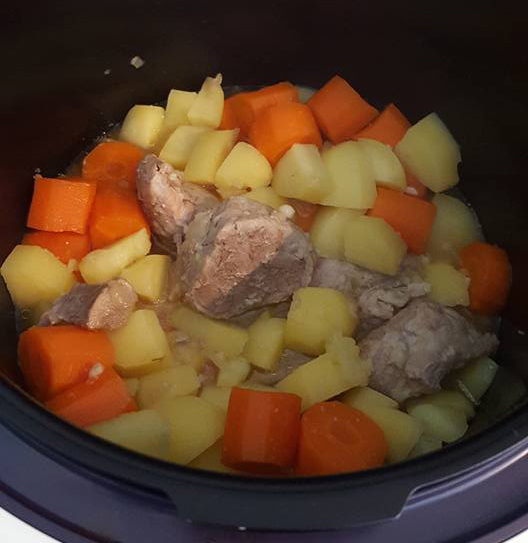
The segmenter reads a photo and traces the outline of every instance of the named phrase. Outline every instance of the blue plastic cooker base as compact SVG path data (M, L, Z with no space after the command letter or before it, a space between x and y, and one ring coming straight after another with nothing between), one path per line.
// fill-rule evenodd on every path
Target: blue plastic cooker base
M300 533L254 532L246 530L197 525L178 518L175 508L166 497L115 481L100 478L81 469L73 470L51 460L33 449L5 428L0 427L0 506L41 531L65 543L225 543L316 543L324 540L329 543L404 541L408 542L447 543L463 542L498 543L528 528L528 447L524 442L500 458L477 468L466 475L420 491L410 498L403 512L397 519L335 532Z

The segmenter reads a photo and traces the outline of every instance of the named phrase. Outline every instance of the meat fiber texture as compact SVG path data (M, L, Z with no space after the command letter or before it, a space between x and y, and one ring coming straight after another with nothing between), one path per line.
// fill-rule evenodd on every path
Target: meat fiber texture
M213 194L204 188L193 183L182 182L182 172L176 170L170 165L151 154L146 156L138 165L137 174L137 191L139 200L152 231L160 245L170 254L175 256L184 238L187 227L198 212L206 210L218 205L219 201Z
M400 402L409 398L439 390L441 381L451 370L464 365L472 359L491 354L498 345L498 338L492 333L479 331L475 324L455 310L424 298L413 301L382 326L371 332L359 342L362 358L370 360L373 369L368 385Z
M309 285L315 262L315 256L307 236L280 213L267 206L243 197L232 197L213 209L198 213L188 228L186 237L181 247L178 264L185 300L197 310L211 317L223 319L229 319L253 309L288 300L296 289Z
M369 270L353 264L333 259L318 258L310 286L332 288L340 291L357 304L359 321L358 337L362 337L394 316L397 312L408 304L412 299L424 296L430 291L430 285L423 280L422 273L422 257L409 255L405 257L397 276L390 276Z
M103 284L77 284L65 295L58 298L49 310L43 314L39 322L39 326L47 326L64 323L80 326L91 329L113 330L125 325L137 301L137 296L132 287L126 280L119 278Z

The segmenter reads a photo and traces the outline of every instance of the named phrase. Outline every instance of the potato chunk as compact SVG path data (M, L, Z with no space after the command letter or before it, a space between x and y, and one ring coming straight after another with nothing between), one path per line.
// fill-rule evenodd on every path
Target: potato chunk
M216 173L214 181L218 187L224 187L228 186L239 189L265 187L270 184L272 177L272 168L268 161L256 148L249 144L244 142L238 142L227 156Z
M152 254L144 257L127 267L122 271L120 275L129 282L141 300L154 303L160 301L164 296L167 284L168 274L168 269L171 261L169 256L163 255L158 255Z
M252 190L243 194L247 198L257 201L275 209L279 208L281 206L286 204L287 200L283 198L276 193L272 187L261 187Z
M490 386L494 379L499 367L493 360L487 357L482 357L469 363L464 367L454 371L447 376L444 385L448 388L460 391L476 405Z
M133 312L126 325L116 330L107 333L114 347L117 372L126 377L137 377L145 374L145 367L151 367L153 361L163 358L169 351L169 347L167 339L156 314L153 310L141 309Z
M428 436L422 434L422 435L413 449L410 453L408 457L412 458L426 454L442 448L442 441L436 438Z
M170 164L177 169L183 170L187 163L190 155L200 136L211 129L204 127L182 125L176 128L168 138L162 148L159 154L160 159Z
M349 222L361 215L365 213L365 210L357 210L334 207L322 207L317 213L316 217L310 231L310 239L319 256L340 260L344 260L344 239L345 229Z
M365 139L360 139L359 144L370 161L374 177L376 184L395 190L403 191L406 187L406 176L400 161L390 146L375 140Z
M220 124L222 116L224 104L224 93L221 85L222 81L222 75L218 74L213 78L207 76L196 98L193 102L187 114L190 124L196 126L204 126L212 128L217 128Z
M232 388L231 386L213 386L209 385L202 388L200 395L200 398L209 403L217 407L226 413Z
M426 402L414 401L407 408L408 413L422 424L424 431L424 435L432 437L448 443L458 440L464 435L468 427L466 414L461 410L443 405L434 405Z
M225 414L218 408L198 397L192 396L183 396L172 398L167 398L157 403L154 407L169 424L169 459L180 464L187 464L206 450L222 437L224 430Z
M260 318L249 327L248 331L249 337L244 349L244 355L249 362L253 365L268 371L274 371L279 360L284 346L284 337L286 320L279 318Z
M373 206L377 194L374 173L368 157L358 142L347 141L331 147L324 151L322 157L330 178L330 191L318 202L324 205L356 209L367 209Z
M165 112L164 108L158 106L148 105L135 105L130 110L123 121L119 135L119 139L131 143L140 147L147 151L151 151L156 145L163 125Z
M191 365L181 365L144 376L140 380L137 398L140 408L144 409L150 407L162 399L167 397L169 398L195 394L201 386L196 370Z
M79 269L82 276L86 283L103 283L118 276L122 270L140 258L148 254L151 247L151 240L145 228L121 239L103 248L92 251L85 256L79 264Z
M184 332L194 339L201 343L206 351L210 353L223 353L226 359L235 358L241 354L248 339L248 332L242 328L222 321L218 321L204 316L184 306L177 307L171 317L171 321L174 327Z
M334 333L339 332L347 336L352 335L358 323L357 315L352 305L342 293L334 289L315 287L300 288L294 293L293 298L286 321L284 337L284 342L286 348L312 355L317 355L324 352L326 342Z
M221 364L218 374L217 381L217 387L232 387L241 384L247 377L251 371L251 367L248 361L244 357L239 356Z
M473 211L460 200L444 194L436 194L432 201L436 208L436 213L427 247L427 252L434 260L449 262L456 266L458 262L458 253L460 249L476 240L482 239L481 231L476 217Z
M191 365L196 371L200 371L207 358L205 354L198 343L195 341L173 342L172 339L172 335L180 334L179 330L166 333L170 346L171 354L175 364L180 365Z
M461 159L459 146L448 129L435 112L431 113L414 125L409 128L403 138L395 147L395 151L405 167L427 187L434 192L441 192L457 184L459 179L457 166Z
M223 447L222 440L219 440L191 462L188 466L198 469L223 473L235 474L239 474L241 473L223 464L221 460Z
M317 204L330 191L330 180L316 145L310 144L294 144L282 157L276 165L273 173L272 186L276 193L281 196L298 199Z
M113 419L90 426L87 431L101 438L123 447L145 454L162 459L168 459L168 444L169 430L168 425L158 412L151 410L140 410L140 411L123 414Z
M76 282L73 274L66 265L59 260L49 251L38 246L24 245L17 245L11 252L1 266L0 271L14 304L21 308L31 308L38 305L46 309L47 303L52 301L69 291Z
M215 175L220 166L235 144L238 134L238 129L226 130L207 131L199 136L189 156L184 172L184 181L206 184L214 184Z
M347 392L341 396L340 400L351 407L358 409L366 413L370 410L373 409L387 408L398 409L398 403L391 398L369 387L357 387Z
M469 306L469 291L468 293L469 280L467 276L449 264L442 262L425 264L424 269L424 280L431 285L430 297L437 302L446 306Z
M407 401L407 408L414 403L427 403L433 405L450 407L463 412L468 420L474 417L475 413L475 410L472 404L461 392L454 390L440 390L440 391L424 396L420 398Z
M383 219L369 216L361 216L349 222L345 229L344 242L344 252L346 260L371 270L394 276L399 270L401 262L407 251L406 245L399 234L388 225Z
M196 92L183 91L182 90L172 89L169 93L165 110L165 114L162 132L168 135L174 132L177 127L184 125L189 125L188 112L195 101L198 95Z

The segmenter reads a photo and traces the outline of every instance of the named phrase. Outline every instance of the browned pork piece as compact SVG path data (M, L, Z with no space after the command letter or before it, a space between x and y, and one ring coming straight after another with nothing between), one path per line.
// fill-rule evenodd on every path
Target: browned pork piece
M429 284L425 282L421 274L423 265L420 257L409 255L404 259L400 270L396 276L390 276L375 272L350 263L324 258L318 258L310 286L333 288L342 292L358 304L359 325L358 336L361 337L394 316L396 312L405 306L413 299L423 296L429 292L430 288Z
M137 175L137 190L138 196L152 231L161 245L171 254L176 255L179 247L184 237L187 226L198 212L208 209L218 204L217 198L207 190L197 184L182 182L182 172L176 170L170 165L153 155L148 155L138 164Z
M409 398L438 390L443 377L453 369L460 367L472 359L492 353L498 345L497 337L491 333L482 333L466 318L454 309L446 307L422 297L413 301L382 326L371 332L359 343L362 357L371 361L372 369L369 386L401 402Z
M70 292L56 300L50 309L43 314L39 322L39 326L48 326L63 323L72 324L90 329L114 330L124 325L132 312L137 301L137 296L130 284L124 279L118 278L103 284L78 284L72 288Z
M228 319L253 309L287 300L295 290L308 285L312 276L315 259L313 251L307 236L283 215L269 207L243 197L232 197L211 210L199 213L188 227L186 237L182 245L178 262L180 277L186 301L199 311L215 318Z

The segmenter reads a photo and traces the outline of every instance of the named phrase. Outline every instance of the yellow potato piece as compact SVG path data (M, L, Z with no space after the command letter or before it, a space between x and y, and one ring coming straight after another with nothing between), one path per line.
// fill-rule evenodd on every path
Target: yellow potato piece
M171 261L170 257L163 255L156 255L152 254L144 257L127 267L122 271L120 275L129 282L141 300L148 302L158 302L164 297L166 289L168 277L168 272Z
M198 126L204 126L212 128L217 128L221 121L224 104L224 93L221 85L222 81L222 74L217 74L216 78L207 77L204 82L196 98L188 111L187 116L191 125Z
M190 395L196 393L201 385L196 371L191 365L181 365L144 376L140 380L137 398L140 408L144 409L150 407L163 398Z
M184 172L184 181L206 184L213 184L216 172L235 144L239 130L235 129L232 130L223 130L207 131L199 136L189 156Z
M261 187L252 190L243 194L245 197L269 206L277 210L280 206L287 204L287 200L278 195L272 187Z
M172 359L176 365L191 365L196 371L200 371L207 358L200 346L196 341L189 341L173 343L171 340L171 334L177 334L180 332L168 332L167 337L169 341Z
M228 361L221 365L217 379L217 387L232 387L241 384L247 377L251 371L251 367L248 361L244 357L240 356Z
M373 170L369 159L358 142L347 141L334 146L330 147L322 153L322 158L328 172L330 180L330 191L319 201L322 205L345 208L358 209L367 209L373 207L377 193Z
M256 148L249 144L244 142L238 142L229 153L221 165L216 173L214 181L218 187L231 187L239 189L264 187L270 184L272 177L272 170L271 166L267 160Z
M219 440L191 462L188 465L193 468L223 473L234 474L241 474L241 473L223 464L221 460L223 443L222 445L222 440Z
M175 129L180 126L189 124L188 113L191 107L195 101L199 93L172 89L169 93L165 110L165 116L162 131L163 133L168 135L174 132Z
M429 296L435 301L443 305L452 307L455 306L469 306L469 294L468 290L469 284L469 278L464 274L449 264L442 262L425 264L424 269L424 280L431 285L431 290Z
M376 184L388 188L395 190L402 191L406 188L406 176L402 165L390 146L375 140L364 139L360 139L359 144L370 161L372 170Z
M209 385L203 387L200 394L200 398L209 403L217 407L226 413L228 406L232 388L231 386L221 386L223 387Z
M11 252L1 266L0 271L14 304L21 308L29 308L39 305L46 311L48 304L71 289L75 283L74 275L66 266L49 251L38 246L24 245L17 245ZM40 318L39 311L36 307L33 318Z
M251 364L265 370L272 371L274 370L280 358L284 345L284 337L286 320L278 318L260 318L248 328L249 339L245 346L243 354Z
M151 246L150 238L145 228L123 238L103 248L92 251L85 256L79 263L79 269L82 276L86 283L103 283L118 276L122 270L140 258L147 255L149 253Z
M412 458L426 454L442 448L442 440L428 436L422 434L417 443L410 453L408 458Z
M147 151L151 151L156 145L161 132L164 120L165 111L162 107L150 105L135 105L130 110L123 121L119 135L119 139L131 143L140 147Z
M133 312L126 325L116 330L108 332L108 336L114 347L116 370L125 377L137 377L145 374L146 368L156 371L161 364L154 363L159 359L163 359L169 351L168 341L156 314L153 310L141 309Z
M462 411L466 416L467 420L471 419L475 414L475 410L472 404L460 391L452 390L439 390L441 391L426 395L420 398L407 401L407 407L419 403L425 403L438 406L445 406Z
M351 407L358 409L366 413L372 409L387 408L398 409L398 402L387 396L369 387L357 387L347 392L341 396L340 400Z
M131 396L135 397L139 389L139 378L125 378L124 381L128 391Z
M358 321L356 314L352 305L342 293L334 289L315 287L306 287L295 291L286 321L284 336L284 343L286 348L312 355L324 353L327 340L338 331L344 335L352 335L357 325Z
M448 129L435 112L431 113L414 125L409 128L403 138L395 147L395 152L405 167L427 187L434 192L440 192L452 187L458 183L459 179L457 166L461 159L459 146Z
M177 169L183 170L187 163L190 155L200 136L212 129L204 127L182 125L176 128L168 138L161 149L159 156L160 159L170 164Z
M468 427L466 414L461 410L451 407L443 405L435 405L417 400L410 403L407 408L407 412L421 423L425 435L435 438L448 443L458 440L464 435Z
M335 207L322 207L317 213L313 224L310 230L310 239L319 256L340 260L344 260L344 239L345 229L349 222L361 215L365 214L365 210L357 210Z
M365 268L390 275L394 275L398 272L401 262L407 251L406 245L399 234L394 230L381 218L366 216L361 216L351 221L346 227L344 239L345 257L347 261Z

